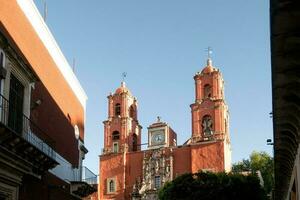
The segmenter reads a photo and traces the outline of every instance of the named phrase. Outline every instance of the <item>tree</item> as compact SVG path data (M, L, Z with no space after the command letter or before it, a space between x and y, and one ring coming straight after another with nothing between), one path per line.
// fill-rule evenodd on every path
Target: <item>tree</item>
M274 167L273 162L273 158L268 154L265 152L261 152L253 151L250 156L250 159L244 159L241 161L234 164L233 164L232 168L232 172L237 173L239 173L245 171L251 171L253 174L259 171L261 172L263 180L264 180L264 187L265 191L269 194L271 192L274 182L273 175Z
M251 174L247 176L240 174L234 174L232 173L228 174L224 172L220 173L200 172L195 174L187 173L189 174L184 174L178 177L171 182L166 183L163 188L159 191L159 199L164 200L170 200L174 199L179 200L197 199L206 200L237 200L241 199L246 200L263 200L267 199L264 190L260 187L258 176Z

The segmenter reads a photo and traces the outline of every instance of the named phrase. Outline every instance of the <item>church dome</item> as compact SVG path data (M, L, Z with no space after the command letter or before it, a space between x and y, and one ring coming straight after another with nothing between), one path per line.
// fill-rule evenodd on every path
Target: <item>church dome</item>
M116 89L115 94L129 93L127 94L131 95L131 93L130 91L126 86L125 82L121 82L121 86L120 87Z
M209 58L207 61L207 66L201 71L202 75L204 73L205 74L210 73L214 71L216 71L216 67L215 69L212 65L212 60Z

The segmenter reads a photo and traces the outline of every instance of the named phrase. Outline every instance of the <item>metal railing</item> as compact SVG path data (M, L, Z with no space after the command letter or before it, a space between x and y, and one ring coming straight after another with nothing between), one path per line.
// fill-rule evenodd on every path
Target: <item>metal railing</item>
M77 168L74 169L74 181L80 181L85 182L91 185L96 184L97 184L98 180L98 176L91 171L91 170L84 166L83 167Z
M33 122L26 116L25 116L23 112L18 111L17 105L10 104L9 100L7 100L4 96L0 95L0 123L1 123L8 128L15 134L19 135L34 146L47 155L52 158L55 159L56 154L54 150L55 146L55 141L52 139L45 133Z
M82 181L83 181L91 185L99 183L98 182L98 178L96 174L95 174L90 170L86 167L82 167Z

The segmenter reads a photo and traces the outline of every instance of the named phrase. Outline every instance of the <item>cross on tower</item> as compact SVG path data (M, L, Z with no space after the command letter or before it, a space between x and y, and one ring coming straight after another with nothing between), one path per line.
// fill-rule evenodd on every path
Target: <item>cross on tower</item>
M206 48L208 59L212 58L211 57L212 51L212 48L211 47L207 47L207 50Z
M122 73L122 78L123 82L124 82L127 75L127 73L125 72Z

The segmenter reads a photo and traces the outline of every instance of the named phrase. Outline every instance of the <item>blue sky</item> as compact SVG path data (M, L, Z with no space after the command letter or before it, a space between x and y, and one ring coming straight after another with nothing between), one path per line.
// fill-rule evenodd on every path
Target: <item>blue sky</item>
M115 90L120 85L122 72L127 72L126 84L139 102L139 120L143 128L143 141L146 142L147 134L147 127L156 120L156 116L161 116L163 121L168 122L178 135L178 143L181 144L191 136L191 117L189 105L194 101L194 84L193 75L204 67L206 60L205 48L209 46L213 48L213 64L221 70L225 83L225 94L230 113L230 130L232 146L233 163L247 157L254 150L262 150L272 153L272 147L266 145L266 138L272 138L272 119L268 116L272 109L271 102L271 78L269 32L269 5L267 0L253 0L249 1L233 0L229 1L219 0L111 0L91 0L87 1L61 0L47 0L48 8L47 23L49 27L70 64L76 58L76 65L75 72L88 96L85 145L89 150L84 164L98 174L99 155L103 146L103 122L107 117L107 95ZM42 0L34 0L41 11Z

